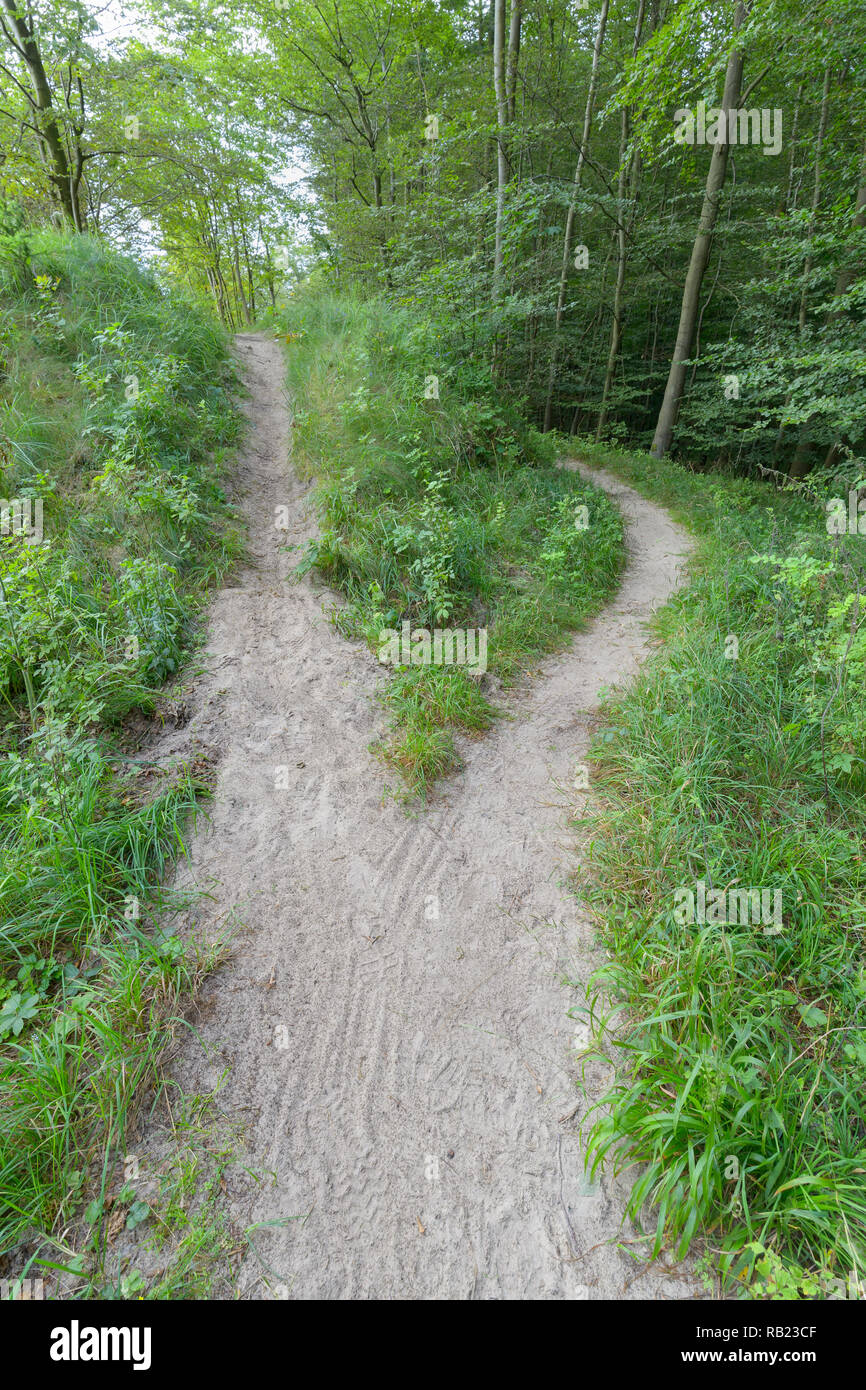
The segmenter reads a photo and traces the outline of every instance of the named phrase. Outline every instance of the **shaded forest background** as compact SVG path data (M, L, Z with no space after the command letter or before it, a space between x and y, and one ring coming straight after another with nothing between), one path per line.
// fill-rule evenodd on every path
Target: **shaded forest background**
M866 361L862 329L866 299L866 13L857 0L820 0L808 7L782 0L707 5L699 0L510 0L395 0L265 0L260 4L142 3L122 13L66 0L1 0L0 171L6 236L49 219L102 235L160 263L166 276L212 299L231 329L273 310L286 282L308 273L389 296L417 313L443 391L455 365L475 367L481 388L514 398L538 425L752 473L763 467L798 476L824 469L858 482L866 427ZM760 143L687 144L676 138L682 115L700 104L765 114L782 130L775 154Z

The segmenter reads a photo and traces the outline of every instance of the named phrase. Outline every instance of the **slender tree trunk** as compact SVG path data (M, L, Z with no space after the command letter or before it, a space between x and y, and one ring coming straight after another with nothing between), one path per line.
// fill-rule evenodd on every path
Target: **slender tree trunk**
M794 113L791 134L791 145L789 157L789 165L787 186L783 205L780 211L780 215L784 215L791 210L794 187L794 177L796 168L799 116L804 88L804 84L800 83L797 90L794 107Z
M611 334L600 408L596 430L596 441L600 440L608 418L608 401L621 345L623 321L623 295L627 260L626 229L624 223L624 201L626 186L633 196L638 181L640 160L639 153L634 151L627 176L624 163L620 170L617 197L619 211L616 235L617 247L617 266L613 297ZM621 123L626 126L627 116L623 110Z
M544 271L543 242L546 198L541 201L539 208L537 229L534 244L533 264L535 272L532 289L538 293L543 285ZM527 368L526 391L530 392L535 374L536 352L538 340L538 313L534 311L529 315L528 325L530 348ZM548 151L548 157L545 175L545 185L549 188L553 163L553 149Z
M205 266L205 273L209 288L216 304L217 312L219 314L221 309L219 291L215 274L210 266Z
M609 0L603 0L596 33L590 80L585 108L582 136L564 232L562 262L550 359L548 386L544 414L544 430L550 430L552 418L552 405L557 366L558 346L570 268L571 249L577 199L581 188L584 167L588 151L600 59L604 38L609 8Z
M797 93L791 139L791 150L789 162L789 175L784 207L783 211L790 213L796 210L797 197L802 176L802 171L795 187L794 179L796 163L797 133L801 101L805 84L800 84ZM773 449L773 463L777 462L783 448L786 426L780 421ZM782 420L791 399L790 390L785 399L785 409L782 413ZM779 265L779 274L782 274L782 254L780 250Z
M241 307L246 324L250 326L252 322L249 306L244 291L243 281L240 264L238 238L233 216L230 209L228 209L229 224L231 233L231 242L232 256L231 260L233 281L235 286L236 297Z
M276 309L275 286L275 280L272 260L269 247L262 228L261 221L259 219L259 234L262 245L264 249L266 262L266 281L272 308Z
M858 228L866 227L866 145L864 145L859 175L852 226ZM837 275L833 297L837 299L844 294L857 275L857 264L844 258ZM792 464L791 472L792 476L802 476L807 470L812 451L811 447L801 443L796 450ZM822 466L829 469L839 455L842 440L834 440L824 458ZM824 327L829 328L833 323L841 318L844 312L843 308L832 308L826 313Z
M827 124L829 107L829 93L831 72L829 65L825 70L819 124L817 135L814 169L813 191L807 237L810 242L814 235L821 196L822 156ZM812 267L811 249L807 254L804 270L798 322L800 335L805 331L808 291L808 282Z
M239 190L235 190L238 201L239 222L244 259L244 266L247 278L248 300L253 323L256 318L256 307L254 277L252 270L248 237L242 211L242 205Z
M707 179L701 217L684 286L678 331L667 383L656 426L651 452L658 460L669 450L682 398L686 372L685 363L689 358L693 342L699 309L701 287L709 259L728 162L728 113L737 109L744 63L744 52L736 47L728 60L720 119L720 138L714 147ZM739 0L734 21L734 33L741 29L746 16L746 5Z
M816 140L812 197L807 235L809 246L804 266L798 318L798 332L802 338L806 328L809 280L812 268L811 240L815 232L821 196L822 170L822 157L828 119L831 70L829 64L825 69L818 129ZM811 467L812 447L802 429L790 463L789 476L793 479L802 478ZM785 427L780 427L778 445L782 442Z
M513 124L516 119L516 93L521 34L522 12L522 0L512 0L506 73L506 102L508 123Z
M51 169L49 180L65 217L77 231L83 230L83 221L78 196L78 187L71 172L64 142L55 114L50 87L35 34L33 22L28 23L21 0L2 0L12 28L11 41L27 69L33 91L32 101L41 142L49 154Z
M224 321L233 332L236 331L237 325L232 308L230 293L221 269L218 263L216 270L217 277L221 290L221 295L223 307L223 315Z
M625 194L627 189L633 197L639 175L639 152L635 150L627 173L626 168L626 156L629 128L629 109L624 106L621 113L620 153L617 195L617 266L612 313L611 335L600 409L596 429L596 440L600 441L607 419L607 405L620 348L622 333L623 295L627 256L625 218ZM644 16L644 0L640 0L635 27L632 55L633 61L639 48Z
M492 295L494 299L500 294L502 279L505 193L509 177L509 170L506 147L507 108L504 63L505 0L495 0L494 7L493 73L497 120L497 180L495 236Z

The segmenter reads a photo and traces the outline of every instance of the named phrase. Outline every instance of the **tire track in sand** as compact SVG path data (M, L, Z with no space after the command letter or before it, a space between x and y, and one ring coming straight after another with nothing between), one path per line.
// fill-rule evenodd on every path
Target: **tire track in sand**
M246 334L237 341L252 394L242 480L251 540L251 562L214 601L204 675L191 701L190 734L224 750L210 828L197 836L179 878L215 893L195 916L200 931L235 909L246 925L233 960L205 988L214 1004L199 1027L208 1050L183 1042L173 1072L190 1089L205 1091L231 1062L223 1104L249 1116L249 1162L275 1181L231 1188L232 1217L241 1225L304 1216L257 1232L258 1249L292 1298L561 1299L694 1296L694 1285L656 1264L632 1288L636 1262L615 1243L636 1236L622 1221L623 1189L608 1180L586 1183L574 1121L560 1122L576 1102L573 1007L599 958L579 903L561 888L572 854L564 823L575 764L583 761L600 688L630 679L648 650L644 621L672 592L687 540L665 513L609 476L592 474L618 501L629 525L630 563L615 599L565 653L546 661L532 686L508 700L514 716L466 749L466 768L446 784L434 807L413 821L382 795L382 770L367 751L381 724L371 697L385 677L373 655L335 633L312 582L286 583L296 557L287 548L314 533L305 489L287 463L290 433L280 348L270 339ZM249 1255L239 1277L243 1297L273 1297L261 1266ZM290 530L274 530L274 508L289 506Z

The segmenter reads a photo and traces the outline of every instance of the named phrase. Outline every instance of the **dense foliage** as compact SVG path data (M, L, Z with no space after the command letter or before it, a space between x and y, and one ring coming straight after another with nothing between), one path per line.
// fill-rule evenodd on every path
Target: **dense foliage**
M380 302L308 292L285 311L291 344L289 376L294 403L294 463L313 471L319 480L320 531L298 571L312 567L350 600L334 617L345 635L364 638L378 653L382 631L416 628L485 631L486 669L505 683L532 667L542 653L556 649L614 587L624 553L622 520L605 494L569 471L555 467L552 441L527 425L515 409L497 400L488 380L416 314ZM454 732L474 733L488 726L495 713L476 676L459 666L403 666L396 671L384 697L393 730L382 751L414 791L422 792L437 777L459 764ZM424 394L430 362L436 363L435 396Z
M14 21L17 0L3 0L0 129L6 137L3 188L37 218L49 212L138 245L157 244L168 272L211 296L227 324L246 321L275 304L285 277L319 258L341 288L364 283L462 336L463 350L547 425L752 471L761 466L801 475L825 461L859 475L866 401L863 343L866 197L866 18L859 0L727 0L709 7L700 0L510 0L481 3L423 0L264 0L256 5L137 0L144 26L103 34L83 0L36 0L28 9L29 59ZM683 140L685 112L693 112L695 142L722 98L730 101L736 142L720 147Z
M128 758L122 720L132 711L153 708L156 691L190 644L203 595L238 553L235 529L219 477L226 448L238 435L224 333L198 309L164 293L134 264L87 237L17 231L0 240L0 289L4 350L0 400L0 490L4 498L43 504L38 529L33 508L0 536L0 695L5 713L0 723L0 1239L4 1249L32 1226L47 1228L67 1215L91 1163L122 1145L128 1109L164 1044L165 1016L202 966L167 930L150 930L167 900L159 881L184 844L184 824L208 781L207 767L151 768Z

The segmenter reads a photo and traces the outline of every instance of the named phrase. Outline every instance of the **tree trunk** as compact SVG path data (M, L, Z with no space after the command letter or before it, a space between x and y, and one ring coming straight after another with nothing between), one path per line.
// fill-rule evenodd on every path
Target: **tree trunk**
M611 336L600 409L596 429L596 441L600 441L607 418L607 404L612 384L622 337L622 316L623 294L627 256L625 220L625 194L627 189L633 197L639 175L640 157L636 149L632 158L630 168L626 171L626 155L629 127L629 117L628 108L624 106L621 113L620 151L617 196L617 267L612 314ZM632 60L636 57L640 42L644 16L644 0L640 0L633 43Z
M266 262L266 281L272 308L276 309L275 282L272 260L269 247L262 228L261 221L259 219L258 229L261 242L264 249Z
M822 157L828 118L831 69L829 65L825 68L818 130L816 140L812 197L807 235L810 247L805 260L798 318L798 330L801 337L805 333L808 296L808 282L812 267L811 240L814 236L820 204L822 173ZM789 475L793 480L803 477L810 471L813 445L805 438L802 429L790 464ZM785 427L781 427L777 443L781 444Z
M796 169L798 130L800 110L805 85L801 83L798 87L794 105L794 113L790 139L791 141L787 187L783 203L779 212L780 217L790 212L792 208L794 191L794 177Z
M506 68L506 95L507 117L509 123L513 124L516 119L516 94L518 65L521 37L522 9L522 0L512 0L507 63Z
M816 144L812 201L807 235L810 243L815 231L818 210L820 205L822 166L821 162L828 117L829 104L830 70L829 65L825 70L819 123ZM807 254L804 270L798 322L800 335L805 331L808 288L808 281L812 266L811 249Z
M852 225L858 228L866 227L866 144L864 144L860 169L854 215ZM849 261L841 266L838 273L834 289L834 298L838 298L845 293L857 275L857 268L855 264ZM842 310L836 309L828 314L827 323L841 316Z
M78 187L73 180L63 140L54 111L51 91L35 35L33 23L28 24L19 0L2 0L13 30L12 43L27 68L33 90L32 103L41 140L48 152L52 169L49 179L64 215L76 230L83 230L83 221L78 196Z
M744 64L744 51L735 48L728 60L720 119L722 123L721 136L714 147L707 179L701 216L684 287L678 331L667 383L650 453L658 460L669 450L681 402L686 372L685 363L689 357L694 337L699 309L701 287L709 259L728 162L728 112L737 108ZM739 0L734 21L734 32L740 31L746 16L746 6Z
M495 0L494 10L493 72L497 119L497 179L495 240L492 295L495 300L501 291L503 256L503 232L505 201L505 192L509 177L509 170L505 142L505 135L507 124L507 108L504 67L505 0Z
M603 0L596 33L590 81L587 96L581 142L564 233L562 262L551 351L548 386L545 407L543 428L548 431L551 427L553 394L556 375L558 340L561 326L570 267L571 248L577 198L581 187L583 171L587 155L592 121L599 66L609 8L609 0Z
M248 303L245 295L240 264L238 237L233 215L230 208L227 209L231 238L231 259L232 277L235 288L236 298L243 313L244 319L248 327L252 324L252 320Z
M240 198L239 201L239 221L248 289L248 300L253 323L257 317L254 279L250 257L250 251L246 227L240 209Z

